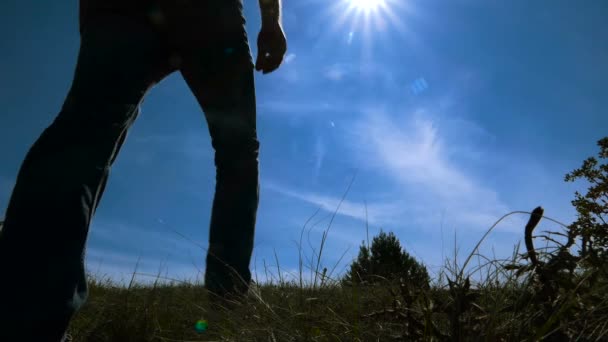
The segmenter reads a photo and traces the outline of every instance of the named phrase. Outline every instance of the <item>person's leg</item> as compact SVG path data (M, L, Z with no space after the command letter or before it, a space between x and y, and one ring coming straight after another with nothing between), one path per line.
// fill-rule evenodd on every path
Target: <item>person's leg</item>
M255 225L259 198L258 152L259 146L256 129L256 105L254 85L254 69L240 6L221 6L221 2L215 1L218 7L204 12L213 14L213 18L204 18L205 25L182 26L182 36L175 40L180 42L179 50L182 58L181 72L183 76L205 113L215 154L216 176L216 185L210 224L209 247L206 261L205 286L209 291L222 296L229 294L245 294L252 278L249 267L253 249Z
M27 154L18 174L15 186L8 206L0 244L0 341L60 341L73 315L82 305L87 297L84 255L89 225L103 192L110 168L126 136L128 129L138 115L140 102L148 88L168 74L168 58L157 37L149 27L128 17L109 15L89 22L82 34L81 45L72 85L59 114L33 145Z

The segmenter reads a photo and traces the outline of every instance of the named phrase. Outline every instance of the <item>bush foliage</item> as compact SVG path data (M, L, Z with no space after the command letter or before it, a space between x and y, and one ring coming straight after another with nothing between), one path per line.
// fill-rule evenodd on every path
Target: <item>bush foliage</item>
M343 284L377 284L385 281L394 282L401 280L407 284L422 288L428 288L430 280L426 267L419 262L403 249L399 241L393 232L386 233L381 230L379 235L375 236L370 247L366 246L363 241L357 259L350 265L350 269L344 277Z

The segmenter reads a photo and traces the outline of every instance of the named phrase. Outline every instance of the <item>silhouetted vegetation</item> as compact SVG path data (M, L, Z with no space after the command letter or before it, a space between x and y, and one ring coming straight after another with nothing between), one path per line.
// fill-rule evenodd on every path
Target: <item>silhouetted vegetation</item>
M566 175L566 181L583 180L590 186L585 194L576 193L573 204L578 214L576 221L570 225L562 225L545 216L541 206L528 213L529 221L522 229L526 249L521 254L518 246L509 260L495 260L477 255L475 248L461 267L449 261L430 285L426 267L404 252L395 234L382 232L374 238L371 246L362 245L357 258L343 278L333 279L326 269L308 285L301 278L292 282L283 279L277 262L279 281L254 287L244 302L229 311L209 312L204 289L199 285L173 283L166 285L118 287L92 279L90 299L72 323L70 332L75 341L338 341L538 341L599 341L608 339L608 285L607 278L608 232L605 218L608 212L608 137L599 141L600 150L599 159L587 158L581 167ZM553 221L559 229L534 234L538 223L543 219ZM194 329L195 322L202 317L209 320L209 331L199 335ZM474 254L487 262L472 270L466 266ZM479 282L471 281L471 274L483 271L486 276ZM539 240L548 243L547 247L538 248ZM321 269L318 264L310 266L311 271ZM502 218L490 228L489 233Z
M386 281L393 282L401 280L411 286L427 289L429 288L430 280L426 267L419 262L403 250L399 241L393 232L386 233L381 230L378 236L374 237L371 246L366 246L363 241L357 259L350 265L350 269L345 276L343 280L343 285L348 285L353 283L366 285L379 284Z

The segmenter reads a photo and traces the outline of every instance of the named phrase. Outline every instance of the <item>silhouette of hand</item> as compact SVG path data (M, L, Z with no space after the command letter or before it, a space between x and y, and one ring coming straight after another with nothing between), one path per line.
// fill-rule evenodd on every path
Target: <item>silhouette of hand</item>
M274 22L276 23L262 25L262 27L259 33L257 42L258 48L258 54L255 67L256 71L262 71L263 75L269 73L275 70L279 67L283 60L284 55L287 49L286 37L279 22Z

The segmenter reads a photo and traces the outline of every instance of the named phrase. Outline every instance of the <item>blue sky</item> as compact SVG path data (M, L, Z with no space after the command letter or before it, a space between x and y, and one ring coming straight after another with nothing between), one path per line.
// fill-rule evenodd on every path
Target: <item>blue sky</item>
M366 236L366 204L370 238L382 229L394 232L409 252L424 262L433 273L454 251L454 233L462 260L485 232L503 213L543 206L547 215L568 224L576 217L570 203L574 191L584 185L564 183L563 176L597 151L596 141L607 134L608 31L608 3L602 0L584 1L387 0L384 8L366 15L349 9L350 2L284 1L283 23L288 40L288 53L282 68L270 75L256 74L260 152L261 192L252 269L265 280L264 264L276 275L275 251L283 272L295 272L298 264L297 244L303 224L318 208L322 208L311 221L309 240L302 245L306 259L318 250L322 232L327 229L331 215L355 174L355 180L330 228L321 264L341 274ZM129 278L141 256L138 272L180 279L202 277L214 183L213 152L203 114L179 74L172 75L150 92L111 173L111 178L89 234L87 258L88 271L117 280ZM71 83L79 43L76 0L48 2L8 0L0 3L0 109L0 216L4 213L20 163L32 143L57 114ZM503 221L482 246L483 254L507 257L523 235L524 215ZM260 22L257 1L245 1L247 27L253 54ZM540 229L557 228L544 220ZM137 279L144 282L154 279L141 274Z

